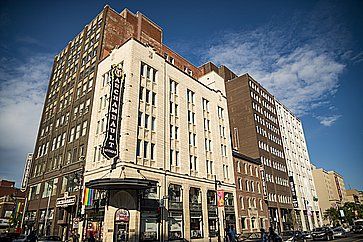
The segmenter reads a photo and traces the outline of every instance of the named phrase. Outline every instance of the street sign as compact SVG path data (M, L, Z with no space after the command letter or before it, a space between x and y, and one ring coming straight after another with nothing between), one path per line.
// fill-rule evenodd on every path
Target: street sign
M76 196L74 195L72 196L66 196L59 198L57 198L56 205L56 207L66 207L70 206L75 205L76 201Z

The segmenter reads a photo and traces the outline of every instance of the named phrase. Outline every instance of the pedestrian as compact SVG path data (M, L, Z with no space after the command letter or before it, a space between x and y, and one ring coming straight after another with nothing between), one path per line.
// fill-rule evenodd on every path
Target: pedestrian
M232 225L230 226L229 227L229 228L227 232L227 235L230 242L236 242L236 232L233 225Z
M262 228L260 229L261 235L261 241L263 242L267 242L268 240L266 233L264 228Z

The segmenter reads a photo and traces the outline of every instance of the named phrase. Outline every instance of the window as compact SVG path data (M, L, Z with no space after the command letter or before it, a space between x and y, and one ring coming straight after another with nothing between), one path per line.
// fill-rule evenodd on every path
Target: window
M78 139L80 136L81 128L81 124L79 124L78 126L77 124L76 131L75 139Z
M156 125L156 118L154 117L152 117L151 130L154 131L155 131Z
M187 90L187 98L188 102L194 104L194 95L195 95L193 91L189 90Z
M147 114L145 114L145 122L144 126L147 130L149 126L149 124L148 126L149 120L149 115Z
M153 160L155 159L154 154L155 156L155 144L151 143L151 150L150 159Z
M146 158L149 156L147 155L148 153L148 142L146 141L144 141L144 152L143 157Z
M87 129L87 120L83 122L82 127L82 132L81 136L82 136L86 135Z
M242 196L240 196L240 203L241 209L244 209L244 200Z
M138 139L137 142L136 152L136 156L138 156L139 158L140 154L141 142L142 141Z

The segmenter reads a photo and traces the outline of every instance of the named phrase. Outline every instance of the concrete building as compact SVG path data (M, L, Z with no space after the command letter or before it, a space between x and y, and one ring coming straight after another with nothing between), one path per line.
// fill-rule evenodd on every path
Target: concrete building
M190 71L177 68L170 59L171 52L161 55L154 49L134 39L130 40L111 52L110 56L103 60L99 65L91 118L84 180L86 188L95 189L94 198L102 200L105 191L109 190L109 206L100 206L98 214L94 212L94 204L84 207L87 218L86 233L95 232L100 240L111 241L125 235L130 241L183 240L204 241L208 239L216 241L218 233L224 238L224 226L236 225L235 190L231 144L228 139L229 127L224 79L214 72L209 72L195 79ZM112 64L119 64L125 74L120 123L119 155L116 160L104 158L101 148L107 135L106 119L109 115L110 85L106 85L112 78ZM223 193L224 207L217 208L217 190L219 196ZM150 185L143 190L143 184L146 180ZM176 55L174 62L181 61ZM108 186L101 186L106 180ZM118 221L118 214L122 214Z
M356 189L349 189L347 190L346 191L346 202L361 203L362 205L363 201L363 191L360 191Z
M21 220L22 216L22 212L24 207L25 197L25 192L23 192L18 188L15 187L15 182L11 181L4 180L0 180L0 214L1 224L0 228L1 230L6 228L8 230L11 226L11 230L15 230L16 227L20 227Z
M235 174L237 203L235 207L238 212L238 225L240 228L241 233L255 232L259 232L261 228L269 228L268 211L264 196L267 195L263 185L266 182L263 176L263 167L259 158L255 159L252 158L239 153L233 149L234 170Z
M325 211L326 210L332 207L337 208L343 205L347 201L346 197L346 193L344 181L343 177L335 171L327 171L322 168L317 168L312 164L312 172L318 198L319 207L323 216ZM324 224L330 223L326 220L323 220Z
M297 224L299 229L306 231L322 225L321 216L315 186L313 179L311 165L306 142L304 133L301 121L287 108L277 100L275 100L277 115L280 127L282 142L284 149L285 157L287 164L287 169L289 177L290 186L292 187L292 196L296 219Z
M194 238L202 240L208 237L215 238L226 225L235 224L235 189L231 145L229 141L229 123L226 96L223 79L216 73L203 67L196 67L163 44L161 28L140 13L135 14L126 9L119 13L107 6L59 53L55 57L39 129L27 188L28 198L25 215L24 226L27 233L34 229L40 236L45 234L60 235L65 241L72 231L87 235L91 233L108 241L126 234L133 241L155 239L155 233L158 238ZM117 131L121 138L117 146L120 156L111 157L115 150L106 146L110 141L102 143L104 138L102 134L113 116L105 116L110 99L109 87L106 81L112 64L121 64L115 73L119 73L121 69L127 75L124 83L121 128ZM117 191L111 189L112 185L101 188L97 182L89 183L103 177L123 179ZM85 193L90 200L86 202L82 200ZM110 153L100 152L99 145ZM216 205L220 201L220 210Z
M267 192L266 197L268 205L270 225L279 230L288 230L293 226L292 215L292 199L284 152L275 104L274 97L248 74L237 77L232 73L228 72L225 67L220 67L221 75L225 77L225 81L228 103L228 107L232 140L234 149L241 153L251 157L259 157L263 165Z

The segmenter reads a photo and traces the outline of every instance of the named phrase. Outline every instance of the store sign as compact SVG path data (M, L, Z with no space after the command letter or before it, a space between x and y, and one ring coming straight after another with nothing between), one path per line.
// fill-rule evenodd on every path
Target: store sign
M30 152L27 156L25 163L24 172L23 170L23 175L22 179L21 188L20 188L22 192L25 192L28 184L29 177L31 166L33 154L31 153Z
M217 193L217 201L218 207L224 207L225 198L224 194L224 190L218 190Z
M122 111L122 105L123 93L125 82L125 74L123 71L121 63L116 65L112 65L110 76L111 80L110 85L110 95L108 111L107 116L107 122L105 138L103 144L101 151L103 155L108 159L118 157L118 150L120 126L120 119Z
M293 206L294 208L298 208L298 204L297 195L294 182L293 176L289 176L290 187L291 189L292 198Z
M76 197L75 195L71 196L64 195L66 196L59 198L58 197L56 203L56 207L66 207L71 206L76 204Z

